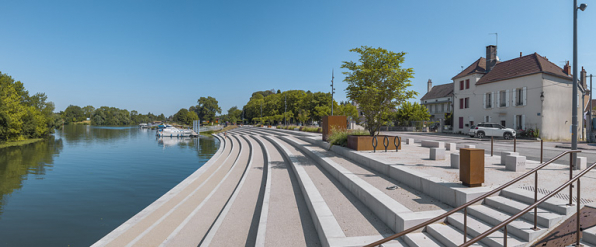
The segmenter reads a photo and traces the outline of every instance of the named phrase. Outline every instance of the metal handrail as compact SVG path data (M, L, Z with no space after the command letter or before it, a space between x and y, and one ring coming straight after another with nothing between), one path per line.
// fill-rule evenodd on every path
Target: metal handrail
M500 191L539 170L557 160L567 154L577 153L582 152L579 150L568 150L570 151L565 151L542 164L530 171L503 185L499 186L499 187L456 208L439 216L426 221L408 229L367 245L367 247L374 247L402 236L412 232L418 229L440 220L463 209L464 209L464 243L466 243L467 237L467 227L465 223L467 214L467 207L472 205L481 200ZM572 159L570 159L570 166L572 163ZM570 196L571 199L571 193Z
M577 180L577 194L578 194L576 202L577 208L576 212L577 234L576 233L577 240L576 244L580 243L579 233L580 229L579 225L580 223L580 178L595 167L596 167L596 162L595 162L583 171L577 174L575 177L563 184L553 191L515 215L512 216L508 219L502 222L496 226L474 238L459 247L467 247L503 227L506 229L506 225L517 219L537 206L558 193ZM507 233L505 231L505 235L504 239L508 238L507 237Z

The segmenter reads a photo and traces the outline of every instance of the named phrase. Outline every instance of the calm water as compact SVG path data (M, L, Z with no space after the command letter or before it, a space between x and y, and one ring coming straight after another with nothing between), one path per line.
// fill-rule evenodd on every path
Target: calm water
M21 147L0 149L0 246L88 246L98 240L158 198L201 166L217 151L220 142L213 137L187 138L171 138L159 139L155 137L155 131L141 130L135 127L113 127L67 126L48 140Z

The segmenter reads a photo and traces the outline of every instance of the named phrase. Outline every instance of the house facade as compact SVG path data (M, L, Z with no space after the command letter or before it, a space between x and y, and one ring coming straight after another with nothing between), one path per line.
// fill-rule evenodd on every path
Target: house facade
M502 62L498 61L496 54L496 46L490 46L486 47L486 58L481 57L460 73L452 78L454 86L454 104L453 131L467 134L471 126L481 122L499 123L504 126L518 130L526 130L531 129L539 131L541 138L548 140L571 140L571 123L572 87L572 79L568 65L563 69L536 53ZM578 119L581 119L582 106L578 105ZM578 102L582 102L578 93Z
M429 121L437 121L441 119L445 119L445 113L452 113L453 101L453 89L454 91L453 83L444 84L435 86L432 86L432 81L429 79L427 83L427 92L420 100L420 104L425 106L427 110L431 116Z

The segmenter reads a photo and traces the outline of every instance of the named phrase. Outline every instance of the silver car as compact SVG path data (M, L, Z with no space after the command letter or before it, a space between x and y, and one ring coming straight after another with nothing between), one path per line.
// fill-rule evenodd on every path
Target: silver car
M502 137L505 139L510 139L517 135L514 129L503 127L502 125L494 123L480 123L470 129L469 134L472 137L476 136L480 138L489 136Z

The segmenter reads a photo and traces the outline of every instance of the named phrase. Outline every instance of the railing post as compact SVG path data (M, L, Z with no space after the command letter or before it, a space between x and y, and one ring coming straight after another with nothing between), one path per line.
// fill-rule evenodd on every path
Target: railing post
M493 155L493 144L494 138L495 137L491 136L491 158Z
M465 207L464 210L464 232L463 237L464 235L464 241L463 243L465 244L467 240L467 207Z
M538 202L537 201L538 187L538 171L536 171L535 174L535 188L534 199L534 203ZM534 225L533 230L535 230L536 231L540 229L537 226L537 207L538 206L534 207Z
M580 243L580 231L581 227L580 222L580 178L578 178L577 181L577 199L576 203L577 205L576 220L577 224L576 229L576 245L574 246L581 246Z
M544 162L543 161L543 141L541 138L541 142L540 155L540 163Z
M514 136L514 152L516 152L516 136Z
M569 171L569 180L572 180L573 176L573 152L570 153ZM569 202L568 206L572 206L574 205L572 201L572 196L573 190L572 192L573 187L572 184L569 184Z
M508 237L507 230L507 225L505 225L504 228L504 247L507 247L507 235Z

